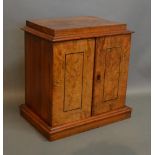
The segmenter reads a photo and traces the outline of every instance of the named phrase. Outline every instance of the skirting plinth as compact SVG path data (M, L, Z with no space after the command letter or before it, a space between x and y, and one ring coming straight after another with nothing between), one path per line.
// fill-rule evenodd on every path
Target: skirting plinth
M122 108L112 111L102 114L94 116L91 117L86 119L77 121L70 123L65 124L60 126L54 127L49 126L47 123L46 123L38 116L24 104L23 103L20 107L20 111L22 116L29 122L37 129L50 141L51 141L65 137L82 132L95 128L105 125L115 122L125 119L130 118L131 114L131 108L126 106Z

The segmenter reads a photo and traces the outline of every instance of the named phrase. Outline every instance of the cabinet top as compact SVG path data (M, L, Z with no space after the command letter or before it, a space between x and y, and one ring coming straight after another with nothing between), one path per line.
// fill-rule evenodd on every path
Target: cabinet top
M25 26L24 30L35 35L39 35L44 38L53 41L69 40L73 39L88 38L101 36L115 34L126 33L130 33L130 31L127 31L126 28L127 27L126 24L122 23L115 22L103 19L99 17L87 16L79 16L77 17L60 18L54 19L45 19L31 20L27 20L26 23L26 28Z

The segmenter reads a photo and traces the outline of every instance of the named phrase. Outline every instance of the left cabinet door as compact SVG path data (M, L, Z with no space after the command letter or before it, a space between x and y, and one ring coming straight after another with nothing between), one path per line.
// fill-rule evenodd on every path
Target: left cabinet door
M52 79L52 96L51 94L52 102L52 126L55 126L74 121L83 119L89 117L91 114L92 92L93 75L94 57L94 51L95 43L94 39L87 39L83 40L76 40L72 41L58 42L53 44L53 60Z

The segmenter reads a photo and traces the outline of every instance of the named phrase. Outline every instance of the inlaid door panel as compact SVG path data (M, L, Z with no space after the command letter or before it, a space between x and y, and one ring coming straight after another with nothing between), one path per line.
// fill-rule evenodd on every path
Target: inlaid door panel
M84 52L76 52L78 53L74 53L66 54L65 57L65 67L64 91L64 111L68 111L77 109L81 109L82 103L82 99L83 83L83 79L84 59Z
M53 90L52 97L52 125L55 126L74 121L86 118L90 116L91 114L92 92L93 75L94 57L94 51L95 43L94 39L87 39L85 40L81 40L62 42L54 43L53 48L53 69L52 73L53 73L52 77L53 77L52 84Z
M97 37L96 41L95 64L94 73L93 104L92 114L94 115L110 111L119 108L123 107L124 105L126 93L127 80L128 72L129 54L130 52L130 35L122 35L120 36L113 36L98 38Z

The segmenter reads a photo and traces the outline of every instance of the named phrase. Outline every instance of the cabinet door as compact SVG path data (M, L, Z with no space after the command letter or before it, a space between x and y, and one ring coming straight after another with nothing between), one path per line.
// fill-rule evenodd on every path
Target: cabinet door
M92 92L93 75L94 57L94 49L95 43L94 39L87 39L85 40L79 40L62 42L54 43L53 46L53 81L52 85L53 89L52 100L52 125L55 126L74 121L86 118L90 116L91 114Z
M118 36L110 36L96 39L96 43L95 64L94 82L93 103L93 107L92 111L94 115L110 111L119 108L123 107L124 105L126 93L127 79L128 73L129 51L130 53L130 35L122 35Z

